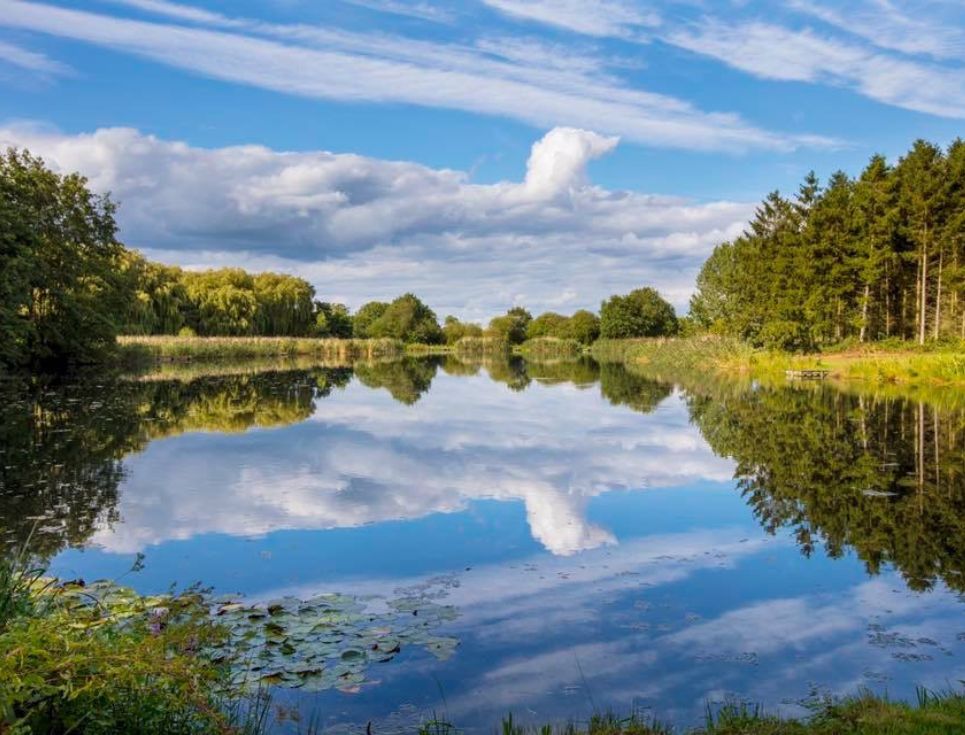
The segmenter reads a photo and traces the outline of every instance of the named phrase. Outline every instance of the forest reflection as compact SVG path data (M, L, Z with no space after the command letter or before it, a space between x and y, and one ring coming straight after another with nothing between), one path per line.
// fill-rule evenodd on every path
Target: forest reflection
M448 376L485 376L515 392L567 384L582 390L597 390L608 403L648 414L674 393L673 385L630 372L621 365L584 360L530 364L519 358L466 362L449 356L379 363L177 378L169 374L131 378L100 378L53 384L37 380L0 383L0 526L6 546L29 544L35 552L48 557L69 546L82 546L98 528L116 522L124 457L144 448L151 441L189 431L229 433L288 425L307 420L326 397L356 381L367 388L385 391L403 405L415 405L429 390L440 372ZM772 388L692 379L680 386L680 399L686 402L692 420L715 454L734 459L736 485L765 531L790 529L802 551L809 556L820 545L833 557L854 551L872 575L893 564L913 589L925 590L942 581L954 590L965 590L965 410L940 404L838 392L832 389Z

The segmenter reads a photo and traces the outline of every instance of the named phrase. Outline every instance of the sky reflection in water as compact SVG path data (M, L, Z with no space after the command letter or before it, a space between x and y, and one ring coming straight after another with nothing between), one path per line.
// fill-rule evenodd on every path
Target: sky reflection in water
M418 650L374 667L360 693L281 694L280 699L333 723L377 721L380 733L436 710L466 728L486 730L507 711L535 721L585 716L594 708L652 707L658 716L687 724L699 717L706 703L735 695L793 712L812 690L847 693L863 685L910 697L915 683L942 688L965 678L965 619L960 598L963 538L930 538L924 558L910 557L898 539L862 537L861 522L822 516L822 497L806 495L818 476L783 478L747 445L765 451L768 435L785 431L806 453L809 431L826 453L859 468L864 465L827 437L851 436L877 479L886 471L874 443L901 465L910 454L937 458L912 488L903 465L887 481L851 476L831 495L855 492L902 520L904 497L876 493L879 486L922 495L932 511L922 511L923 534L953 535L962 525L962 412L933 410L924 417L900 402L869 409L860 399L820 393L761 398L658 386L606 365L600 385L598 367L551 368L504 366L479 371L415 362L358 374L277 373L252 387L250 378L222 378L203 388L178 388L172 402L165 382L139 385L140 439L125 451L115 510L97 515L90 534L56 556L53 571L69 577L118 577L144 551L147 568L124 580L144 591L200 580L222 591L262 598L333 591L390 596L397 587L425 584L461 614L444 632L462 640L456 655L443 663ZM740 433L757 425L778 427L759 437ZM929 427L918 439L905 431L905 424ZM832 424L841 418L856 424L839 435ZM819 533L830 534L831 559Z

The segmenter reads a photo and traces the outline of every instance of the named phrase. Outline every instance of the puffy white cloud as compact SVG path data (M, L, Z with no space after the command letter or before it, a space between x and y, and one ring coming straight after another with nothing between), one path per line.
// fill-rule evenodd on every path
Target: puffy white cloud
M410 163L323 152L277 152L258 145L203 149L121 128L102 129L89 134L69 135L37 127L10 126L0 129L0 145L26 146L60 171L82 171L97 191L110 191L120 203L121 239L159 259L196 266L227 264L294 271L312 280L323 297L342 299L355 306L371 298L387 298L413 290L440 312L485 319L519 301L534 309L597 307L602 297L651 283L681 308L685 306L698 266L716 244L740 233L754 206L735 202L698 203L680 198L601 189L587 182L587 164L614 149L617 139L574 128L555 128L533 146L524 181L474 184L467 173Z

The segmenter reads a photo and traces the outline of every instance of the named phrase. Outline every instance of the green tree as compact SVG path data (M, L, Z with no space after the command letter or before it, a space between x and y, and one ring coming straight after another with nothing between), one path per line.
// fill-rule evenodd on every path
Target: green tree
M491 320L485 334L513 345L523 343L527 338L527 329L532 319L531 313L522 307L512 307L505 315L496 317Z
M542 337L550 337L565 338L569 321L567 317L554 312L545 312L528 323L526 330L526 339L534 339Z
M355 338L364 339L372 337L371 330L372 325L383 315L388 308L389 304L384 302L375 301L371 301L360 307L353 317L353 335Z
M452 346L464 337L481 337L483 334L483 329L478 324L463 322L454 316L450 315L445 318L442 329L445 343Z
M116 239L115 206L107 196L97 196L88 189L86 179L76 174L58 175L47 168L42 160L24 151L9 149L0 158L0 362L9 365L44 362L89 362L100 358L113 348L118 327L116 316L124 311L123 281L117 277L117 263L124 249Z
M564 337L575 340L583 344L588 345L596 341L600 335L600 318L588 310L579 310L569 317Z
M600 315L600 328L601 336L607 339L668 336L676 334L678 327L676 315L672 305L662 298L656 290L650 287L646 287L633 291L625 296L613 296L602 303Z
M341 304L315 301L315 316L316 334L321 337L347 339L353 337L353 320L346 305Z
M442 342L444 337L434 312L413 294L407 293L394 300L368 328L368 335L377 338L393 338L409 343L438 344Z

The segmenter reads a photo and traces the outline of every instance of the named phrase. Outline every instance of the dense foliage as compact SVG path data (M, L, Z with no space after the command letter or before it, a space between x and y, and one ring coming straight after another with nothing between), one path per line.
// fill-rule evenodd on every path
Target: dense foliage
M527 338L527 330L533 319L531 313L523 307L512 307L505 315L495 317L490 320L489 327L485 332L486 336L514 345L522 344Z
M776 192L766 197L743 236L717 247L700 272L690 314L701 328L746 339L757 345L797 350L809 349L851 338L863 342L896 337L921 342L965 335L965 142L957 140L946 151L921 140L893 167L882 156L875 156L856 180L838 171L823 188L813 174L808 176L795 197L788 199Z
M119 326L120 333L140 335L169 334L187 334L205 336L346 336L347 309L343 306L314 301L315 290L306 280L289 275L273 273L252 274L236 267L202 271L189 271L148 261L136 252L126 251L121 258L121 272L125 287L128 307Z
M600 315L600 336L606 339L619 339L668 336L676 334L678 330L678 321L673 307L653 288L648 287L635 290L624 296L613 296L602 303Z
M592 344L600 335L600 319L594 314L586 310L579 310L569 317L553 312L545 312L534 319L527 325L526 337L531 340L543 337L552 337L560 339L573 340L584 345Z
M408 343L437 344L443 342L444 338L443 332L438 323L435 313L418 298L410 293L406 293L381 309L381 305L371 313L381 312L378 317L364 326L364 338L388 338L395 339Z
M0 365L23 365L27 363L93 361L113 347L115 327L111 316L119 306L121 293L113 265L123 249L115 237L114 205L109 198L95 196L87 189L86 180L76 174L61 176L45 168L42 161L26 152L8 150L0 156Z

